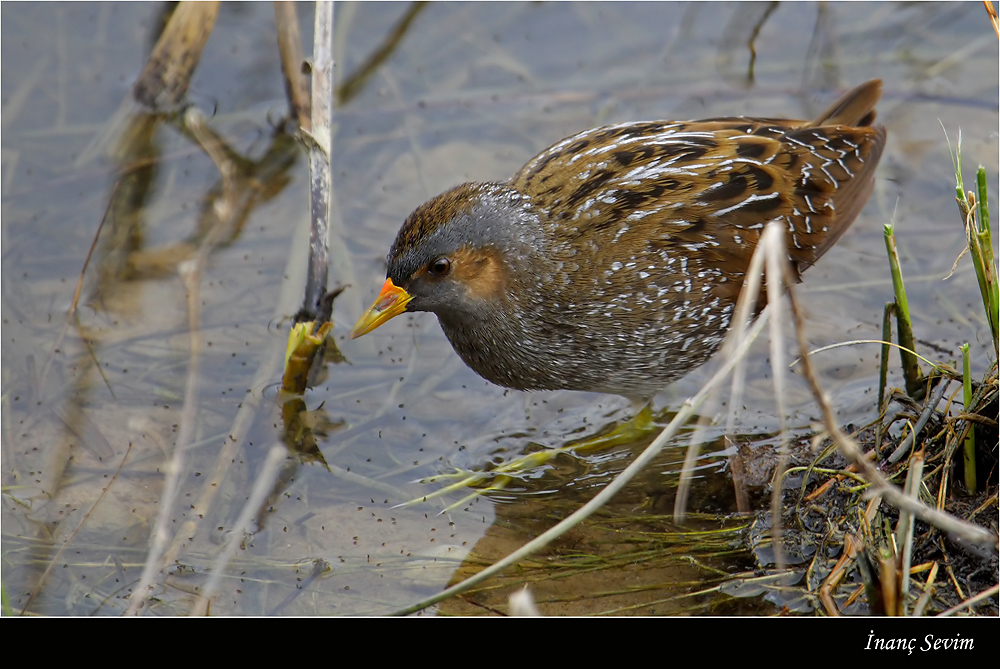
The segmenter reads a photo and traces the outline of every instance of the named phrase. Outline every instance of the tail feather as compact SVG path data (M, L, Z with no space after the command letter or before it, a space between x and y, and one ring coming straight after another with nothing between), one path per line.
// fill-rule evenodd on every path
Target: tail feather
M882 82L878 79L873 79L854 88L836 101L813 121L812 125L816 126L837 125L860 127L871 126L876 117L875 106L881 97L882 89Z

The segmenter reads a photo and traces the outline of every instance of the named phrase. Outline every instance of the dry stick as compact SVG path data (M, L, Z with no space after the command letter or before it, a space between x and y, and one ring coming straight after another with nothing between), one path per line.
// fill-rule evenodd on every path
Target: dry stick
M730 405L725 432L727 443L736 430L736 419L743 400L742 396L746 385L746 366L742 360L734 369L730 387ZM730 459L738 512L747 513L751 511L749 496L746 489L744 461L740 458L737 445L737 452ZM690 477L686 477L682 470L682 482L684 498L683 507L679 507L675 497L675 520L682 518L685 510L690 487ZM734 322L741 324L741 328L746 328L749 312L747 307L734 317ZM749 294L759 292L759 275L756 280L748 278L745 290ZM695 445L701 442L701 433L702 421L699 421L699 428L691 437L691 444ZM690 467L695 467L696 461L691 459ZM684 472L689 464L686 460ZM711 416L712 411L705 412ZM681 508L681 513L676 512Z
M659 454L667 444L679 431L706 399L746 354L751 344L766 324L767 313L762 315L745 334L734 328L728 336L736 339L737 343L724 359L721 367L695 396L686 400L674 418L639 456L595 497L574 513L515 552L466 580L416 604L397 611L392 615L405 615L416 612L462 592L466 591L541 549L560 536L580 523L604 505Z
M991 0L983 0L983 3L989 16L990 21L999 39L1000 39L1000 25L998 25L998 17L997 12L990 1Z
M200 594L198 599L190 611L190 616L203 616L207 614L211 599L221 582L223 573L230 559L237 551L239 545L249 531L255 514L261 512L267 496L273 488L280 472L280 467L287 454L287 448L277 443L271 447L258 475L252 490L235 524L230 530L229 538L224 549L218 556L212 567L212 575Z
M939 618L949 616L973 605L983 600L996 596L1000 590L1000 584L993 586L986 590L943 612L939 614Z
M844 536L843 545L843 550L840 557L832 569L829 575L819 590L818 596L828 615L832 617L837 617L841 615L832 594L848 571L848 566L855 558L863 546L863 542L852 534L848 533Z
M782 339L784 318L783 279L791 274L787 252L783 245L770 243L765 246L767 276L769 280L766 287L767 291L768 305L775 311L771 318L770 338L772 375L774 383L776 408L778 413L780 434L779 455L772 478L771 515L772 546L777 570L786 568L781 543L781 493L788 456L788 437L785 417L784 348ZM781 231L777 222L771 222L773 229ZM776 241L783 238L776 235L772 238Z
M922 588L923 591L913 609L912 613L912 617L921 617L927 605L934 590L934 585L939 567L939 563L933 562L929 575Z
M171 561L179 552L184 542L195 534L199 520L207 517L214 500L252 425L263 398L261 393L248 392L240 406L231 428L219 449L211 473L203 477L204 485L193 507L199 510L199 514L189 514L188 519L176 532L172 543L165 553L165 562ZM232 166L227 157L219 150L215 140L203 126L199 115L189 115L187 125L196 139L213 160L224 177L223 184L224 193L228 187L225 175L231 173ZM281 362L281 350L268 347L265 359L261 363L251 383L251 389L262 388L272 381ZM286 305L294 305L295 295L301 294L301 284L290 280L284 283L273 320L279 320L289 311ZM293 271L292 265L297 263L291 259L301 257L293 252L289 257L289 264L282 276L299 277L300 273ZM302 235L298 231L292 245L293 249L303 246L299 241ZM219 221L216 230L223 230L227 227L224 221ZM299 231L305 232L300 226Z
M898 558L900 583L898 584L899 602L896 615L906 616L906 604L910 587L910 571L912 556L913 537L915 524L913 514L908 511L902 510L900 514L897 527L895 544L900 552ZM914 500L918 500L922 482L924 463L924 453L922 449L911 457L904 488L904 492Z
M204 256L200 252L195 261L185 261L178 269L185 286L189 319L190 359L185 388L185 397L173 456L166 466L167 474L159 504L159 510L152 534L152 541L138 587L132 595L127 611L128 615L137 615L154 587L154 578L161 568L161 560L169 539L170 519L180 487L180 477L185 468L185 453L194 433L198 401L199 355L202 345L200 326L200 298L198 292L198 282L201 271L200 259Z
M218 220L201 244L194 259L181 263L178 269L185 286L188 313L190 344L190 358L179 428L173 456L168 464L163 496L160 500L160 509L153 531L153 539L138 588L131 598L127 613L136 616L153 588L153 580L163 564L171 560L173 550L164 555L169 536L170 518L180 486L180 477L186 465L185 453L192 440L197 420L199 369L200 355L203 345L200 324L200 279L210 254L222 237L232 213L233 181L233 167L204 129L204 117L200 111L193 107L185 112L185 123L212 159L223 161L216 164L223 176L223 197L218 204L216 212ZM174 546L178 546L180 535L175 535Z
M974 524L962 521L949 514L933 509L918 501L909 498L895 486L888 483L881 473L865 459L856 442L843 433L837 424L833 410L818 383L812 368L803 331L801 327L801 318L793 288L789 287L789 304L795 323L797 340L802 356L803 370L812 392L823 413L823 421L828 433L845 457L856 464L859 471L871 485L870 495L882 495L886 501L901 510L908 510L924 521L950 534L959 541L998 553L998 536Z
M242 401L233 423L221 445L210 473L201 477L204 482L193 507L199 510L199 514L189 514L187 521L176 531L174 541L167 552L168 556L176 554L188 537L193 537L202 516L206 518L216 496L222 489L222 484L226 479L255 419L264 397L263 392L248 392ZM283 282L272 320L276 322L288 314L302 292L304 280L302 273L296 271L301 253L307 246L308 231L306 225L299 225L296 231L288 257L287 265L282 275L290 278ZM250 385L250 389L261 389L273 382L280 369L283 353L280 347L272 346L265 349L265 355Z
M973 413L968 413L963 411L955 414L949 419L953 422L958 421L964 421L968 423L978 423L990 427L995 428L999 425L998 421L982 415Z
M274 5L280 56L285 88L291 115L297 120L299 127L308 131L311 127L311 110L308 78L303 71L303 62L300 32L294 2L276 1Z
M981 505L972 511L967 515L967 518L973 518L979 513L983 511L990 506L997 504L998 498L997 493L994 493L991 497L987 498Z
M743 344L740 334L745 332L752 318L751 311L760 293L761 274L764 267L765 253L759 250L767 243L780 243L781 237L777 237L773 242L769 241L778 233L769 233L767 228L761 236L751 259L730 325L730 331L719 352L719 356L727 360L732 358L731 348ZM697 438L701 433L697 428L691 439L682 468L679 482L675 497L673 516L675 523L681 523L686 515L687 503L700 449ZM741 369L742 355L735 366L733 379L731 408L734 412L740 401L744 376ZM727 427L727 434L731 430L734 417L730 414ZM760 319L766 319L766 312Z
M39 395L44 383L53 363L56 351L61 349L61 345L68 331L69 326L77 310L86 272L105 223L108 218L121 180L116 180L108 199L108 203L92 242L80 272L74 292L70 307L67 313L65 321L59 333L44 367L37 384ZM33 399L39 400L40 396Z
M891 464L893 464L899 461L911 447L915 440L917 434L922 431L929 419L933 411L940 402L949 384L949 381L941 381L935 393L927 403L923 411L919 417L911 432L886 460Z
M19 615L24 615L36 595L41 589L46 579L54 568L65 550L85 523L89 520L94 510L117 479L132 450L133 443L129 442L127 450L115 472L111 477L106 486L102 488L101 493L81 519L79 523L65 539L57 552L52 558L48 566L35 584Z
M301 128L301 135L308 149L310 164L310 206L311 226L306 289L302 310L313 316L302 320L329 321L331 313L320 313L332 308L332 304L321 306L327 285L328 267L328 249L331 178L330 158L333 81L332 40L334 15L332 2L321 1L316 4L312 72L311 130Z
M205 43L210 35L218 10L218 2L197 2L185 0L178 4L156 44L148 62L133 87L133 95L136 100L152 109L171 108L180 104L183 100Z
M412 22L427 3L423 2L412 2L402 16L387 34L380 45L369 55L367 59L352 72L336 89L336 96L338 103L342 105L350 100L359 91L370 76L397 48Z

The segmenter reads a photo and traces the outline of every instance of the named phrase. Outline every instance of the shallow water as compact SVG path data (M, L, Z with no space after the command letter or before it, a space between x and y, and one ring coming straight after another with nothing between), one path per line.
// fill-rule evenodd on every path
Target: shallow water
M890 134L875 194L849 233L805 277L801 290L812 346L879 337L883 304L892 298L881 225L895 219L916 334L933 360L955 361L960 343L970 342L977 376L995 359L968 258L947 277L965 242L954 202L953 170L941 124L954 144L960 132L967 182L979 162L997 184L997 40L980 3L790 3L781 5L621 3L441 3L420 9L396 46L335 115L330 285L351 285L335 302L333 337L345 357L304 399L323 465L313 452L288 460L256 531L232 559L212 614L384 614L443 588L472 550L492 558L578 505L625 464L638 445L578 459L565 457L503 493L436 515L460 494L399 510L391 506L437 489L417 480L513 458L534 442L555 447L628 415L627 401L593 394L507 392L480 379L456 358L431 314L405 316L354 342L346 336L385 278L385 254L404 216L422 201L463 180L504 180L539 150L579 129L619 121L747 114L811 117L843 89L875 76L885 83L878 116ZM151 4L2 4L2 363L4 588L15 611L56 615L121 614L142 569L163 492L164 463L179 430L190 359L189 316L177 263L188 257L221 178L211 159L169 125L154 126L144 155L114 155L111 140L129 121L117 112L146 60L161 6ZM202 337L195 423L171 525L192 523L149 607L158 614L188 612L272 445L284 435L275 389L280 372L260 373L284 348L288 318L299 306L308 220L306 164L297 146L274 129L286 111L270 3L224 4L188 95L231 150L243 157L247 218L212 255L197 289ZM843 421L860 425L874 417L879 348L866 345L835 349L816 357L823 382ZM337 3L335 48L340 82L363 65L410 6L403 3ZM668 511L683 441L626 495L615 513L645 515L652 526ZM758 342L738 423L745 434L770 435L777 429L766 342ZM727 474L713 465L697 488L693 509L723 513L732 509ZM792 376L786 400L790 426L803 433L819 415L800 376ZM77 316L59 337L89 249L111 199L116 201L89 266ZM674 410L708 378L704 368L664 390L656 406ZM590 601L578 608L553 604L552 613L590 613L626 607ZM305 48L312 44L312 5L298 6ZM656 574L654 579L697 584L699 573ZM588 534L577 537L581 551L615 539ZM743 568L747 559L735 556L722 569ZM204 481L215 476L214 497L206 498ZM891 384L903 383L893 356ZM757 600L745 612L768 609Z

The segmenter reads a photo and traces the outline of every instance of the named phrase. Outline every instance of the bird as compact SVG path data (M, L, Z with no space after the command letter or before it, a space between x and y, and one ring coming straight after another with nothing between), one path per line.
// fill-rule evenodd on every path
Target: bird
M787 251L796 279L834 245L857 217L873 191L875 172L887 139L885 127L874 123L882 86L876 78L849 90L812 121L737 116L688 121L627 122L589 129L559 141L529 160L508 182L464 182L417 207L404 222L387 254L387 277L374 303L349 334L356 339L404 312L433 312L456 353L473 371L494 384L518 390L572 390L622 395L636 401L646 401L672 382L709 359L725 338L751 257L766 223L777 218L784 228ZM762 293L757 310L767 303Z

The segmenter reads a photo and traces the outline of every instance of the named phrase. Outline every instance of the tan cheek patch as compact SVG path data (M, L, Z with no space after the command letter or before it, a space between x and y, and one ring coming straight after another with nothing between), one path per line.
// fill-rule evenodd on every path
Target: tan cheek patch
M498 257L493 252L486 250L479 250L461 249L452 256L453 268L452 277L464 285L470 295L480 299L496 299L501 298L506 294L507 284L504 266Z

